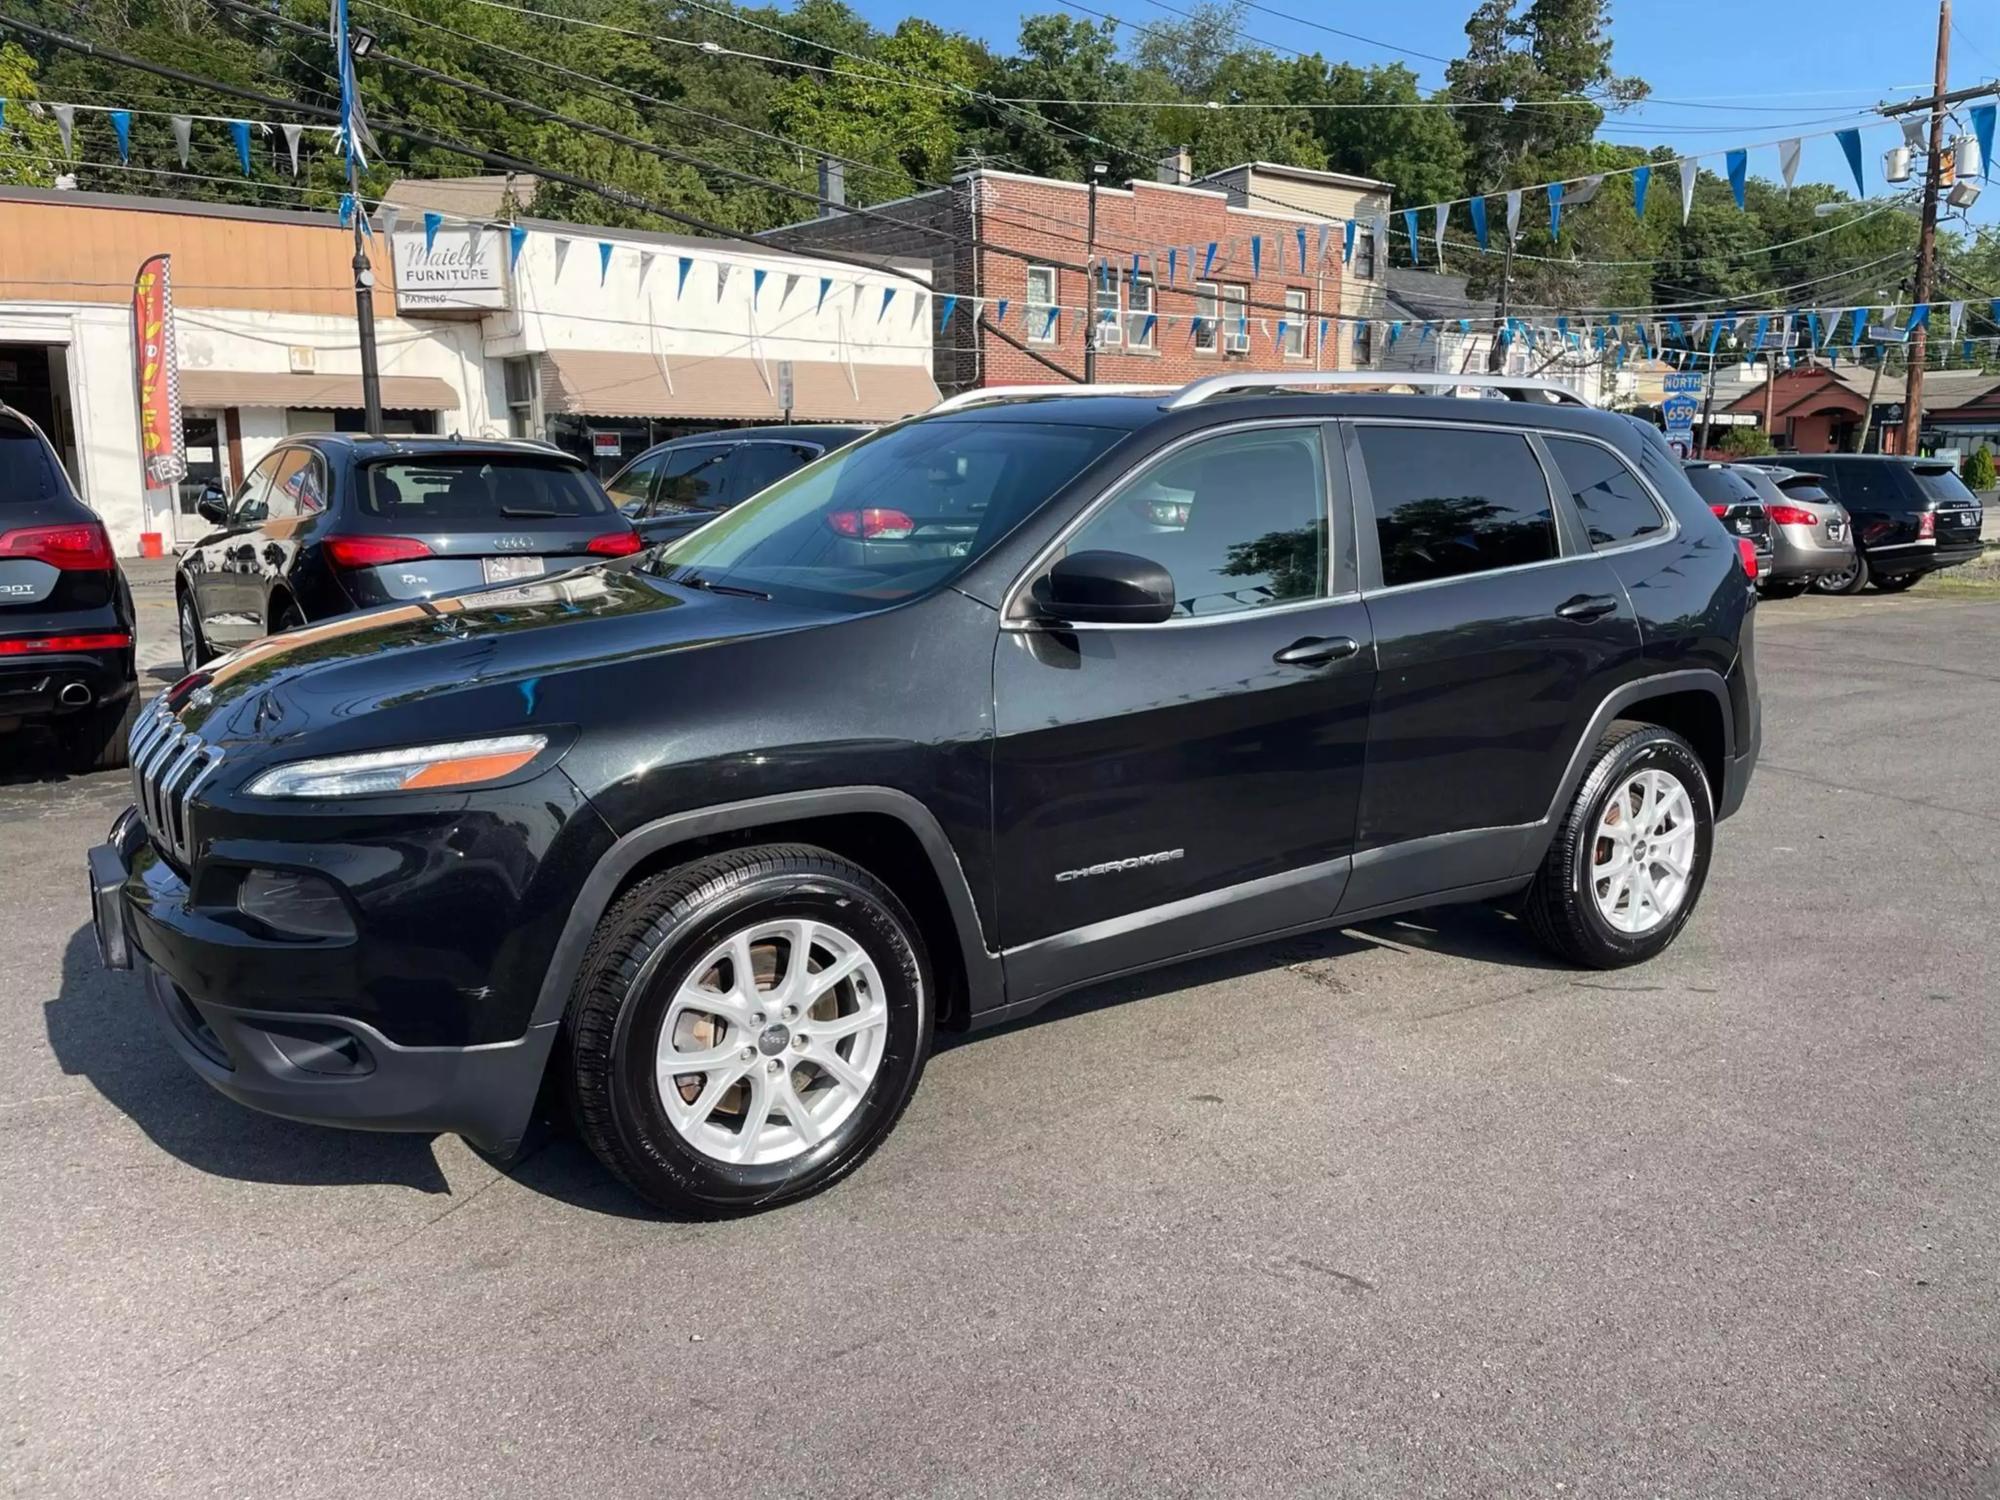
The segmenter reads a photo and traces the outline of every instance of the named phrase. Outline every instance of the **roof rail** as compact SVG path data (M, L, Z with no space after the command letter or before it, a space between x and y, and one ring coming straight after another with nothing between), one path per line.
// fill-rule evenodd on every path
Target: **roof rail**
M1525 401L1538 394L1553 397L1556 401L1584 406L1591 404L1572 388L1551 380L1503 375L1413 371L1304 371L1296 372L1246 372L1205 377L1179 388L1162 406L1163 410L1178 410L1198 405L1218 396L1239 391L1336 388L1349 390L1402 391L1449 395L1462 388L1496 391L1513 400Z
M1035 397L1047 398L1106 395L1141 395L1173 392L1182 388L1172 384L1138 384L1078 383L1068 385L1048 384L995 386L971 389L942 399L929 410L929 414L959 410L974 406Z

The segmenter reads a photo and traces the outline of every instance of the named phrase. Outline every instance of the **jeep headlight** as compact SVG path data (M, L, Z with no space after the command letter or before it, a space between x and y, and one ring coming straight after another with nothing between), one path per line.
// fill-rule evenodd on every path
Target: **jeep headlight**
M256 776L245 789L248 795L276 798L326 798L364 796L407 791L471 787L498 780L524 767L543 751L548 743L546 735L525 734L309 759L275 767Z

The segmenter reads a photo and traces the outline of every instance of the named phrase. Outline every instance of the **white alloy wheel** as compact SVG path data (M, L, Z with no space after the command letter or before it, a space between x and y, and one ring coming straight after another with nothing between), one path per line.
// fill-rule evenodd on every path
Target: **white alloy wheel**
M1588 880L1599 913L1617 932L1637 936L1653 931L1676 913L1688 894L1696 856L1697 824L1688 790L1672 772L1648 767L1632 773L1607 801L1596 828Z
M178 617L179 633L185 672L191 674L198 670L202 664L199 645L200 635L195 607L190 596L184 592L180 597Z
M694 1148L714 1160L738 1166L784 1162L811 1149L839 1127L865 1098L884 1057L889 1017L885 985L874 961L857 938L816 919L765 920L735 932L697 961L666 1010L657 1045L655 1070L660 1101L675 1130Z

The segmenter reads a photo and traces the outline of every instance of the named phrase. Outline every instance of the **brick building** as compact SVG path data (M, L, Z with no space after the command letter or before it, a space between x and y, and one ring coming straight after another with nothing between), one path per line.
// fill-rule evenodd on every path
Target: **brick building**
M1835 369L1814 360L1749 386L1720 409L1759 422L1780 450L1803 453L1845 452L1852 448L1872 395L1875 405L1869 433L1869 451L1906 453L1902 400L1906 379L1900 371L1889 372L1877 383L1874 369L1854 362ZM1921 452L1946 448L1967 452L2000 436L2000 376L1978 371L1933 370L1926 374Z
M1090 189L1086 185L984 169L963 174L946 187L871 207L868 213L897 221L838 212L769 232L768 238L789 248L930 259L940 312L936 314L934 376L946 393L980 386L1063 382L1083 379L1087 320L1094 315L1100 333L1095 377L1101 382L1179 384L1230 367L1265 370L1347 368L1356 359L1355 325L1340 322L1343 234L1319 216L1234 202L1224 187L1132 180L1127 186L1098 188L1094 237L1090 232ZM945 297L961 299L948 327L936 329Z

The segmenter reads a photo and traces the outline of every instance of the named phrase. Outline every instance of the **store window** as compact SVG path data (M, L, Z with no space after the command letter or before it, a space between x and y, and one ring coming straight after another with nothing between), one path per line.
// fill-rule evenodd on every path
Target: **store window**
M1247 354L1251 346L1247 317L1248 289L1245 285L1233 284L1222 287L1224 350L1231 354Z
M1106 285L1101 279L1093 283L1093 311L1095 319L1095 334L1099 347L1117 346L1122 342L1122 330L1120 321L1121 301L1119 279L1113 274Z
M1055 343L1059 337L1059 316L1052 317L1057 311L1058 275L1055 266L1031 265L1027 267L1027 330L1029 343Z
M1214 282L1196 282L1194 344L1198 353L1213 353L1219 348L1219 288Z
M503 376L510 434L517 438L533 438L538 436L534 415L535 379L533 363L529 358L517 357L503 360Z
M1140 276L1129 283L1129 306L1127 314L1127 346L1135 350L1152 350L1156 345L1157 322L1149 324L1148 320L1155 313L1155 287L1151 276Z
M1283 345L1285 358L1302 359L1306 356L1306 339L1308 312L1308 294L1305 289L1292 288L1285 290L1286 330Z

